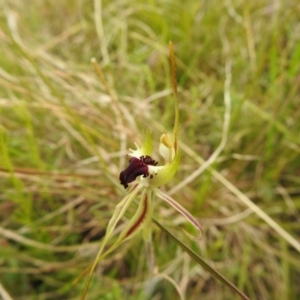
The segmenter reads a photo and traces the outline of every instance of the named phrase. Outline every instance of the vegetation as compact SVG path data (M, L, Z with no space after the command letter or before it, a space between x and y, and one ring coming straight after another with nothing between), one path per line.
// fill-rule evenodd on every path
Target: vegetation
M297 0L279 1L191 1L120 0L110 1L30 1L2 0L0 14L0 292L3 299L79 299L85 284L85 278L74 282L95 258L113 211L125 194L124 188L119 182L119 174L128 164L127 149L140 141L144 130L150 128L157 150L160 134L173 129L174 113L169 62L168 41L173 40L176 53L180 124L180 142L181 160L179 170L173 180L161 189L171 195L203 225L203 236L200 242L190 239L184 231L194 231L183 217L171 207L157 200L154 207L153 244L156 268L153 273L148 266L149 254L141 236L137 236L123 244L100 263L92 279L86 299L180 299L182 294L187 299L240 299L237 295L192 258L183 247L188 247L251 299L298 299L300 295L300 240L300 190L299 185L300 155L300 97L300 57L299 4ZM115 230L119 233L137 209L137 201L130 208ZM90 61L92 57L96 57L105 80L101 80ZM182 248L173 235L183 244ZM155 159L160 160L157 151Z

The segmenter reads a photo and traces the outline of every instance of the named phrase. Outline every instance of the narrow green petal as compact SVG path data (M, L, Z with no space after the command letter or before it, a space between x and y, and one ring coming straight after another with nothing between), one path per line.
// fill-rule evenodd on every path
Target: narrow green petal
M130 221L121 232L116 242L111 245L99 258L99 260L103 259L105 257L110 253L120 246L120 244L136 235L140 230L144 228L145 225L147 220L152 219L152 200L149 196L149 192L145 189L142 194L142 198L139 204L139 206L135 214L131 219Z
M190 222L195 228L201 232L201 237L202 235L202 228L199 222L183 207L176 201L172 198L158 189L156 189L155 192L154 192L156 196L170 204L170 205L174 208Z
M112 245L104 254L103 251L104 249L113 232L113 231L121 217L123 216L129 205L132 201L142 186L137 184L133 186L132 186L128 193L124 198L116 207L113 215L109 222L107 229L100 248L90 270L83 292L81 296L81 299L85 299L86 294L92 277L92 275L97 265L101 259L114 249L116 248L116 244Z
M151 227L153 212L153 193L152 189L149 189L148 194L149 206L148 210L149 210L143 225L143 237L146 242L150 242L152 238L151 236L152 232L152 227Z
M132 186L128 193L125 197L116 207L114 211L113 215L110 220L107 227L106 236L104 237L111 235L115 227L120 219L124 214L130 204L135 197L138 192L141 188L141 186L137 184Z
M119 236L117 243L122 242L130 238L131 238L139 232L143 227L147 218L149 218L149 212L151 212L152 211L151 206L151 199L149 198L149 194L147 190L145 188L142 195L142 198L140 202L137 210L135 214L131 219L129 222L122 231ZM150 214L150 218L152 217Z

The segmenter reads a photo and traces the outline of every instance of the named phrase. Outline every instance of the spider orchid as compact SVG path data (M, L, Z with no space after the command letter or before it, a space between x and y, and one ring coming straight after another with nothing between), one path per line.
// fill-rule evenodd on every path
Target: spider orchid
M144 230L144 239L149 240L150 233L148 232L151 227L149 223L151 222L153 201L154 195L171 205L199 230L201 231L201 227L197 220L177 202L158 188L164 185L172 179L178 169L180 158L176 144L177 130L174 135L175 137L173 141L170 139L169 135L165 133L161 136L159 148L159 152L165 161L165 165L157 165L158 163L151 158L152 146L152 141L149 133L140 148L136 143L136 150L129 149L129 165L125 170L120 173L120 182L126 189L129 187L129 191L127 195L118 205L114 215L119 216L118 212L131 203L138 193L141 193L141 199L137 210L134 216L125 227L119 237L118 241L121 242L131 237L140 230ZM134 182L133 184L129 186L130 182Z
M136 150L129 149L129 164L126 169L121 172L119 178L121 183L128 192L116 207L107 227L106 234L104 238L100 249L92 267L88 269L89 275L87 283L81 299L85 298L88 286L93 272L98 262L115 249L122 243L135 235L142 230L146 241L150 241L151 237L151 221L153 209L153 200L155 196L165 201L177 210L181 214L198 230L202 232L201 226L195 218L177 202L169 196L161 191L159 188L169 182L174 176L179 166L180 156L178 146L178 139L179 117L175 63L175 57L172 43L170 42L169 46L170 50L171 70L172 85L175 102L175 119L172 138L165 132L160 139L159 152L164 160L164 164L160 165L151 157L152 151L152 139L148 131L146 136L140 147L135 142ZM104 248L113 234L118 222L122 217L133 200L137 199L138 194L140 198L138 207L134 215L131 219L124 227L115 242L104 252Z

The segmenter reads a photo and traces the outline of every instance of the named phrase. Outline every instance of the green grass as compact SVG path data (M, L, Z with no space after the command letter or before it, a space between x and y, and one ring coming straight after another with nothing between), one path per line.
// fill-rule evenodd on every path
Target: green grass
M203 239L199 242L188 239L181 230L184 220L172 209L158 200L155 206L155 218L226 278L252 299L298 299L300 295L299 279L300 273L299 239L300 225L300 145L299 74L300 68L299 3L295 0L277 2L260 0L247 3L239 1L135 1L121 0L100 2L84 1L32 1L2 0L0 6L0 272L0 295L5 299L79 299L85 280L72 284L73 280L85 269L95 256L114 208L125 193L117 177L127 164L127 149L140 139L143 129L150 128L157 146L161 133L172 130L174 115L167 41L172 40L175 45L179 93L181 168L166 190L199 220L203 227ZM240 299L236 295L193 260L163 231L153 224L153 238L157 273L152 275L147 266L147 253L142 239L138 237L124 244L101 263L91 283L87 299L147 299L180 299L176 287L189 299ZM225 68L231 62L231 120L226 143L210 166L194 178L189 177L215 152L224 136L224 85L226 78ZM93 56L97 59L109 84L109 90L102 84L89 61ZM129 219L137 207L131 207L125 217ZM278 227L266 219L265 214L274 220Z

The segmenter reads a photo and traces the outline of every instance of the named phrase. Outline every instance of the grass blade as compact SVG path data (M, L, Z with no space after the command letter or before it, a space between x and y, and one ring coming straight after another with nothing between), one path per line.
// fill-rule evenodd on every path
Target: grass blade
M169 231L159 222L154 218L153 219L154 223L163 231L169 235L181 248L185 251L199 264L218 280L231 289L237 294L242 298L240 299L250 300L250 298L248 297L233 284L222 275L210 266L196 253L191 249L188 247L178 239Z

